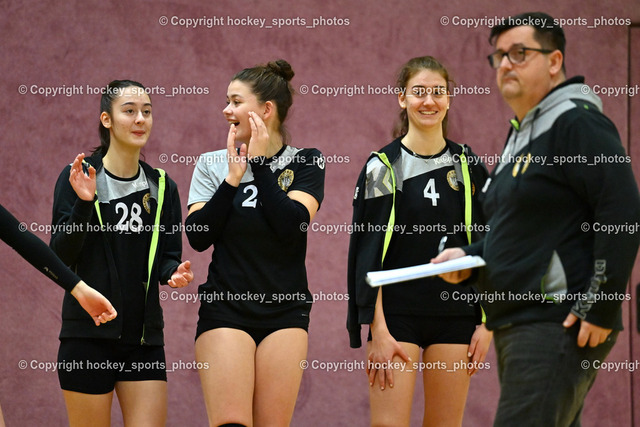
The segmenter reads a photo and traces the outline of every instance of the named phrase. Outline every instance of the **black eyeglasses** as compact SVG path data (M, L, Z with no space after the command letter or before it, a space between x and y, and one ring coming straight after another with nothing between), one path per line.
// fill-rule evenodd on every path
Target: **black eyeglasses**
M553 52L553 50L546 49L532 48L521 46L515 46L511 48L506 52L502 52L500 49L494 52L487 57L492 68L497 69L500 65L504 56L507 56L508 60L513 64L520 64L524 62L526 58L526 50L534 51L547 54Z

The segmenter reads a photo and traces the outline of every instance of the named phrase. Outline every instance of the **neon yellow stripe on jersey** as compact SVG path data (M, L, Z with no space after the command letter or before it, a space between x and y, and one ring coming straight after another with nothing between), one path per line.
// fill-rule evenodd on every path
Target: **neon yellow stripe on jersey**
M392 236L395 223L395 207L396 185L396 180L394 172L392 167L385 153L372 152L378 157L388 169L391 177L392 183L392 195L393 195L391 212L390 213L384 240L383 250L381 262L382 267Z

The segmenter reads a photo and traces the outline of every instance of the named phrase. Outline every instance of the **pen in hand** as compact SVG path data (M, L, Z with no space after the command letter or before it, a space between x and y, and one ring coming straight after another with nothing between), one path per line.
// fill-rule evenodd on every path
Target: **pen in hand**
M442 253L445 248L446 243L448 236L444 235L441 239L438 246L438 254Z

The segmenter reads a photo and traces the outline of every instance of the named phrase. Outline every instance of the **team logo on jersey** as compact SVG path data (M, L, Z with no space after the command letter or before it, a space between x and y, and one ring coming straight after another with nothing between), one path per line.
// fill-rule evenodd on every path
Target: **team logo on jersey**
M450 170L447 174L447 180L451 188L456 191L459 191L459 186L457 180L457 176L455 170Z
M325 169L325 159L323 155L321 155L318 157L313 159L313 163L317 165L321 170Z
M457 177L455 170L452 170L447 173L447 181L452 189L456 191L459 191L459 187ZM475 193L475 185L476 184L472 183L472 195L476 194Z
M142 203L144 208L149 215L151 213L150 202L150 197L151 199L150 193L146 193L143 197Z
M282 190L286 192L292 183L294 179L294 173L291 169L286 169L279 175L278 180L278 184Z

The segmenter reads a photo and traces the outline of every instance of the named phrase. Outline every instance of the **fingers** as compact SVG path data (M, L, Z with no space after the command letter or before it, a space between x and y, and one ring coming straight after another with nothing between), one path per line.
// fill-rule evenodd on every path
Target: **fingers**
M117 316L117 312L113 306L110 306L105 313L107 321L109 321L115 319Z
M174 273L174 274L170 280L168 281L168 285L173 288L179 288L187 286L192 279L193 278L192 276L190 280L185 272L185 274L184 275L180 273Z
M478 341L476 334L474 334L470 343L468 353L468 357L470 358L470 362L467 374L471 376L477 372L477 363L479 358L476 352Z
M464 269L466 270L461 270L456 273L458 273L457 276L458 283L459 283L466 280L470 277L471 277L472 272L471 269Z
M577 345L580 347L585 347L590 338L590 335L587 329L582 326L581 327L578 336L577 341Z
M569 313L567 317L565 319L563 323L563 325L565 328L569 328L570 327L576 322L577 318L578 317L571 313Z
M92 316L93 319L96 326L100 326L101 324L106 323L112 320L117 316L117 312L116 311L113 307L109 307L106 311L97 316Z
M378 370L378 382L381 390L385 390L385 383L389 374L391 374L391 370L387 369L382 369Z
M368 362L367 367L367 373L369 380L369 385L372 386L373 386L375 379L377 371L376 369L371 369L368 367L372 364ZM371 360L368 361L371 362Z
M435 263L439 263L455 259L460 258L467 254L460 248L448 248L443 251L434 258L432 258L430 262Z
M168 283L172 287L183 287L188 285L193 279L194 275L190 268L192 263L188 260L179 265L175 272L172 276Z
M229 128L227 143L228 154L232 156L236 154L235 146L236 128L234 124L231 124Z
M598 333L593 332L590 334L589 341L588 340L590 348L591 347L595 347L599 345L602 342Z
M467 279L471 276L471 269L462 270L438 275L445 281L452 284L457 284Z
M89 172L89 179L93 181L96 179L96 171L94 167L92 166L90 166L88 170Z
M399 344L397 344L397 348L395 354L396 354L401 357L404 361L408 363L412 361L412 360L408 354L403 347Z
M178 271L182 273L186 273L190 271L191 264L189 260L187 260L180 264L178 268Z
M472 358L474 355L478 343L478 339L475 333L474 333L471 340L468 351L467 357Z
M264 122L256 112L249 112L249 121L251 129L251 135L248 148L250 152L249 157L260 156L265 156L269 139L268 131Z

